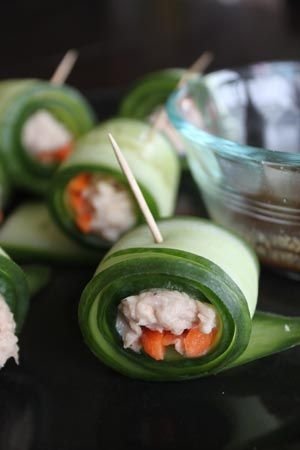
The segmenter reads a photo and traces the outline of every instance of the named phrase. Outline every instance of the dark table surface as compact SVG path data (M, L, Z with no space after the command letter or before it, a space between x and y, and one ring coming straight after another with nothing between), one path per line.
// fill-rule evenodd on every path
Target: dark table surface
M181 383L149 383L130 380L103 366L83 344L77 322L77 306L81 291L92 275L91 269L54 268L51 283L33 300L28 318L21 337L21 359L19 368L12 361L0 372L0 450L47 450L150 449L220 449L279 450L300 448L300 349L295 349L210 378ZM113 114L121 94L135 78L146 72L165 67L188 65L207 48L216 54L211 70L262 60L298 59L300 44L300 25L299 2L274 0L206 1L155 0L151 1L132 0L41 2L34 0L19 2L12 1L1 4L0 50L1 54L0 77L49 77L65 51L72 46L80 49L80 58L69 82L87 94L102 118ZM289 314L299 314L299 283L266 271L261 275L259 308ZM187 178L182 189L178 209L182 213L188 212L203 213L200 198L191 181Z

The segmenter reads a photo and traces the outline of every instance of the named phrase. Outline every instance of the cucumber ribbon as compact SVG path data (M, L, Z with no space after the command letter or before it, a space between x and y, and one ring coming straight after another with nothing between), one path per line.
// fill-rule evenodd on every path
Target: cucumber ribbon
M54 86L47 82L36 80L14 80L0 82L0 151L1 157L9 174L15 185L21 187L38 194L45 193L51 176L56 169L56 165L45 165L33 159L22 145L21 134L23 125L30 115L39 110L47 110L71 132L75 139L91 129L95 121L93 112L83 97L75 90L67 86Z
M167 69L149 74L137 81L122 101L119 110L120 116L138 119L147 119L157 108L165 103L169 96L175 89L185 69L178 69Z
M12 314L15 325L15 330L9 331L18 335L21 331L28 312L29 304L29 298L33 296L47 284L50 278L51 272L49 268L45 266L32 265L22 268L19 266L0 248L0 293L2 298L7 305ZM3 348L0 348L1 356L1 369L3 362L5 365L7 355L6 352L6 343L8 333L4 322L4 329L0 330L0 334L4 332L2 339ZM7 318L8 322L8 330L12 325L11 318ZM16 354L19 352L16 349Z
M177 88L180 80L185 72L185 69L172 68L174 69L167 69L151 73L138 80L122 101L119 110L119 116L124 117L133 118L148 121L149 123L151 117L166 103L169 97ZM186 145L173 126L170 123L169 126L163 128L163 132L175 147L177 152L180 157L180 162L183 170L187 170L186 153ZM199 78L199 74L192 74L192 78Z
M83 292L79 307L79 321L84 339L94 354L110 367L130 377L148 380L185 380L217 373L221 371L285 349L300 343L300 319L255 312L257 298L259 269L256 257L250 248L239 238L209 221L196 218L177 218L158 222L164 238L163 244L153 244L150 233L146 226L141 226L125 235L111 250L100 264L94 276ZM170 352L163 361L155 361L142 352L137 353L129 349L125 349L115 327L118 304L123 298L154 288L171 289L185 292L193 298L212 303L219 316L219 338L209 353L199 358L185 358L174 352Z
M149 136L150 128L147 124L136 120L119 118L110 120L101 124L78 141L73 153L60 167L53 178L49 196L49 204L54 218L62 229L72 238L88 246L96 248L112 245L101 237L88 233L83 233L77 228L66 198L67 186L71 179L84 172L112 177L126 188L128 183L119 166L108 139L109 131L114 136L121 148L137 180L147 202L155 218L168 217L172 215L174 211L179 181L180 170L178 158L170 144L159 132L154 131ZM136 222L143 220L136 208Z
M99 260L103 256L101 252L86 248L69 239L57 226L50 215L45 204L38 202L29 202L21 205L9 215L0 229L0 246L12 256L18 263L40 263L64 265L77 266L96 266ZM40 279L43 277L41 273Z

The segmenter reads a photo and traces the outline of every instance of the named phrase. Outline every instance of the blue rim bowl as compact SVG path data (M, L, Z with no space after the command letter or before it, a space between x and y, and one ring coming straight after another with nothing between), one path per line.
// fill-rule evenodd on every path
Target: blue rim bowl
M173 126L180 132L185 144L188 164L194 179L200 190L210 217L215 221L245 238L254 248L263 263L290 274L300 274L300 62L270 62L256 64L233 70L221 70L202 77L193 78L183 87L172 94L167 103L168 116Z

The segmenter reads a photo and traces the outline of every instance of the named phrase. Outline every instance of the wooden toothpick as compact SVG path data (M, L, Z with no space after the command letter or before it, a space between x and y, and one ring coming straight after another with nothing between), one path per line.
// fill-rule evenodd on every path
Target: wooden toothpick
M184 73L178 83L176 87L176 88L181 87L187 82L189 77L193 74L200 74L204 73L207 68L211 63L212 62L214 57L212 52L209 51L205 51Z
M77 51L72 49L72 50L67 51L60 63L56 69L50 80L51 83L57 85L63 85L70 74L75 64L78 57L78 53Z
M214 57L212 52L206 51L187 69L186 69L178 82L175 88L176 89L183 86L193 74L200 74L204 72L211 63ZM147 139L151 139L153 132L161 127L162 123L165 119L166 112L163 106L154 121L148 133Z
M154 239L155 243L163 243L163 238L157 225L146 201L134 176L120 148L110 132L108 136L112 146L117 159L122 170L127 179L131 189L142 212L152 234Z

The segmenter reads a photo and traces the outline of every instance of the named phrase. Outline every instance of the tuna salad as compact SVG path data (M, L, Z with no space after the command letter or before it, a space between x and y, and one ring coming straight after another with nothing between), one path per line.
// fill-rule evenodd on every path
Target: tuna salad
M13 315L10 310L2 295L0 293L0 369L4 366L7 360L12 357L18 364L18 355L19 349L18 344L18 340L15 334L16 324L14 320Z
M67 201L70 205L77 228L83 233L88 233L100 236L106 240L113 242L117 240L119 236L132 227L136 221L135 203L128 189L112 177L96 174L83 173L72 179L67 188Z
M63 161L71 153L73 146L73 138L69 130L50 113L45 110L38 110L28 118L23 127L21 138L22 144L29 154L32 157L43 163L57 163Z
M156 360L163 360L168 346L173 345L176 351L186 357L198 357L207 353L211 348L214 342L217 330L217 314L215 309L212 305L193 299L185 293L174 290L160 289L152 289L126 298L121 301L118 310L116 328L123 341L123 346L137 352L143 351Z

